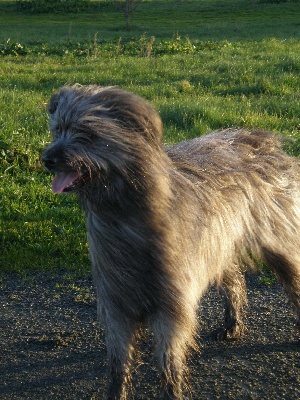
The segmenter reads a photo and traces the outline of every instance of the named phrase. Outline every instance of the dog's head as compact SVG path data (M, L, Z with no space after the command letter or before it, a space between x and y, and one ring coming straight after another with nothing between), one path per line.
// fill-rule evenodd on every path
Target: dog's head
M146 159L145 153L160 149L162 140L162 126L161 119L149 103L134 94L115 88L101 88L97 86L82 86L77 84L73 86L66 86L51 97L48 109L50 118L50 129L54 140L43 152L42 157L45 168L50 172L56 174L51 187L55 193L79 191L101 179L104 184L110 182L113 175L129 176L135 168L135 164L139 158Z

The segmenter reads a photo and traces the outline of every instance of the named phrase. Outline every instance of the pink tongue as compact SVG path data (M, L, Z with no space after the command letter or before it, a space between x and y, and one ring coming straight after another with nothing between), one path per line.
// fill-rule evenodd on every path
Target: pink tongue
M52 191L57 194L62 192L65 188L74 182L80 176L79 173L75 172L74 173L66 174L62 173L55 176L52 182Z

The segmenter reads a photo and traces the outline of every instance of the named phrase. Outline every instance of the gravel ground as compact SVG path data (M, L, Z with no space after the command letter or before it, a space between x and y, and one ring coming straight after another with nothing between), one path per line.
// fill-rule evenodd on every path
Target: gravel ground
M0 344L0 400L30 399L35 400L62 399L79 400L104 398L106 383L106 354L103 330L99 329L96 319L96 306L94 290L90 278L79 278L71 274L50 275L38 274L28 278L21 278L15 275L2 276L0 282ZM300 353L299 336L294 325L293 315L285 296L278 285L266 286L260 283L256 278L250 277L248 281L248 334L242 341L228 342L213 342L210 333L222 322L222 302L214 289L210 290L203 300L199 313L201 322L199 344L201 348L200 353L193 354L189 361L193 399L236 399L300 400ZM140 366L134 375L135 399L157 399L158 380L154 362L151 357L151 336L142 345L144 364Z

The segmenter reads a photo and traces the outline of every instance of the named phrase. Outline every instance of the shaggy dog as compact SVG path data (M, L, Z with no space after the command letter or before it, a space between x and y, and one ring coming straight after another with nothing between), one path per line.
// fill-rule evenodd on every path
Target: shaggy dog
M156 339L156 352L161 378L161 395L163 399L183 399L185 362L188 350L194 346L197 327L197 309L199 301L210 285L215 284L225 293L225 321L216 334L219 339L240 337L243 333L242 309L246 302L244 271L259 260L271 268L282 282L300 319L300 190L300 171L297 160L285 154L277 137L271 133L233 129L216 132L166 148L162 144L162 122L155 110L145 100L131 93L114 88L75 85L64 87L51 98L49 106L50 126L54 141L43 151L43 161L47 170L55 175L52 185L54 193L76 193L85 211L86 224L94 282L96 287L99 317L105 323L110 377L107 399L127 399L136 338L141 327L148 326Z

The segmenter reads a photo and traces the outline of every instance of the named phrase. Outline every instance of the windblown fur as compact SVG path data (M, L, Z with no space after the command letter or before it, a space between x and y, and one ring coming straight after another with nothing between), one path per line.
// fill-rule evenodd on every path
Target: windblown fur
M85 211L89 247L98 302L98 313L106 328L110 381L106 399L126 399L130 380L130 368L134 354L136 335L141 326L148 326L153 331L156 341L156 354L161 374L161 396L165 399L182 399L186 355L194 343L197 327L197 307L200 299L209 286L215 284L225 293L225 321L217 333L217 338L239 338L244 332L242 313L246 300L244 272L247 267L261 260L276 273L287 291L300 320L300 190L300 171L297 161L283 152L280 139L271 133L231 129L216 132L166 148L162 144L162 125L160 117L146 101L130 93L114 88L75 85L64 87L51 98L49 106L50 126L54 141L43 151L43 161L47 170L55 174L52 186L53 191L76 193Z

